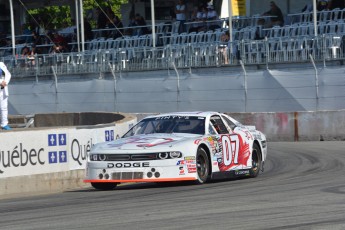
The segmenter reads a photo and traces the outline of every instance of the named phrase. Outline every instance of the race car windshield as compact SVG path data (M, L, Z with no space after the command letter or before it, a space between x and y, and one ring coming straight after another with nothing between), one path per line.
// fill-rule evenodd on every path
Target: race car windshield
M163 116L165 117L148 118L143 120L136 125L126 133L123 137L127 137L135 135L145 134L160 133L185 133L205 135L205 117L177 116Z

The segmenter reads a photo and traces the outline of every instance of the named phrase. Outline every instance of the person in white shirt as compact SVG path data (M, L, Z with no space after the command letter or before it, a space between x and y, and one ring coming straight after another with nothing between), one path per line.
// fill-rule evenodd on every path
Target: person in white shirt
M206 6L201 6L200 9L201 9L197 14L197 19L200 21L206 21L207 19L208 10Z
M214 30L218 28L220 28L220 22L216 20L220 19L219 18L218 15L213 6L210 5L206 8L208 9L207 16L207 21L213 21L208 23L208 29L210 30Z
M3 62L0 62L0 74L1 78L0 83L0 99L1 119L1 128L4 130L11 130L10 126L8 124L8 85L10 81L11 77L11 75L6 66Z
M196 20L200 22L200 23L196 24L198 25L198 32L203 31L207 31L207 27L206 20L207 22L208 7L207 9L206 5L201 5L197 14L196 19Z
M180 33L185 32L186 13L186 6L184 2L184 0L179 0L176 6L175 7L176 21L180 21L179 32Z
M192 32L199 32L199 31L203 26L204 28L204 21L206 21L206 13L203 12L203 7L201 4L201 6L194 8L194 10L191 16L191 20L193 23L189 29L189 33Z

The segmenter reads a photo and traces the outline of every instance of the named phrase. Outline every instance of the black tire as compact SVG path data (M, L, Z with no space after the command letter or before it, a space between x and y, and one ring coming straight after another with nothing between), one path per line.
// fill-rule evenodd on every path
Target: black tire
M262 157L261 150L258 144L254 143L253 145L252 158L252 168L250 170L250 177L254 178L258 176L262 165Z
M210 167L208 154L206 152L203 148L199 148L196 155L197 176L198 177L197 182L199 184L201 184L206 183L209 177Z
M91 183L92 187L93 187L98 190L111 190L115 189L118 184L119 183L106 183L108 182L100 183L92 183L94 182Z

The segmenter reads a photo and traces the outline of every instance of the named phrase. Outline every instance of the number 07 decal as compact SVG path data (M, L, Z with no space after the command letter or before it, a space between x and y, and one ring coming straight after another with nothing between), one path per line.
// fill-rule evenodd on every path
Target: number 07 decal
M223 155L223 162L225 166L231 165L232 161L233 161L234 164L238 164L238 160L239 144L239 139L237 135L231 135L229 136L226 135L222 136ZM233 158L234 156L234 160Z

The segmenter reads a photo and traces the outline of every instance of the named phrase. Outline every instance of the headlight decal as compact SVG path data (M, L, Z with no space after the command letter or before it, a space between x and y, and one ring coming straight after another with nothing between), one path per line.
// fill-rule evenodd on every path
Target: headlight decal
M105 161L107 158L108 157L104 154L99 154L98 157L100 161Z
M167 159L169 156L170 155L166 152L160 152L162 153L158 153L158 158L161 159Z
M175 151L174 152L170 152L169 154L170 158L174 158L172 159L177 158L181 158L182 155L181 152Z

